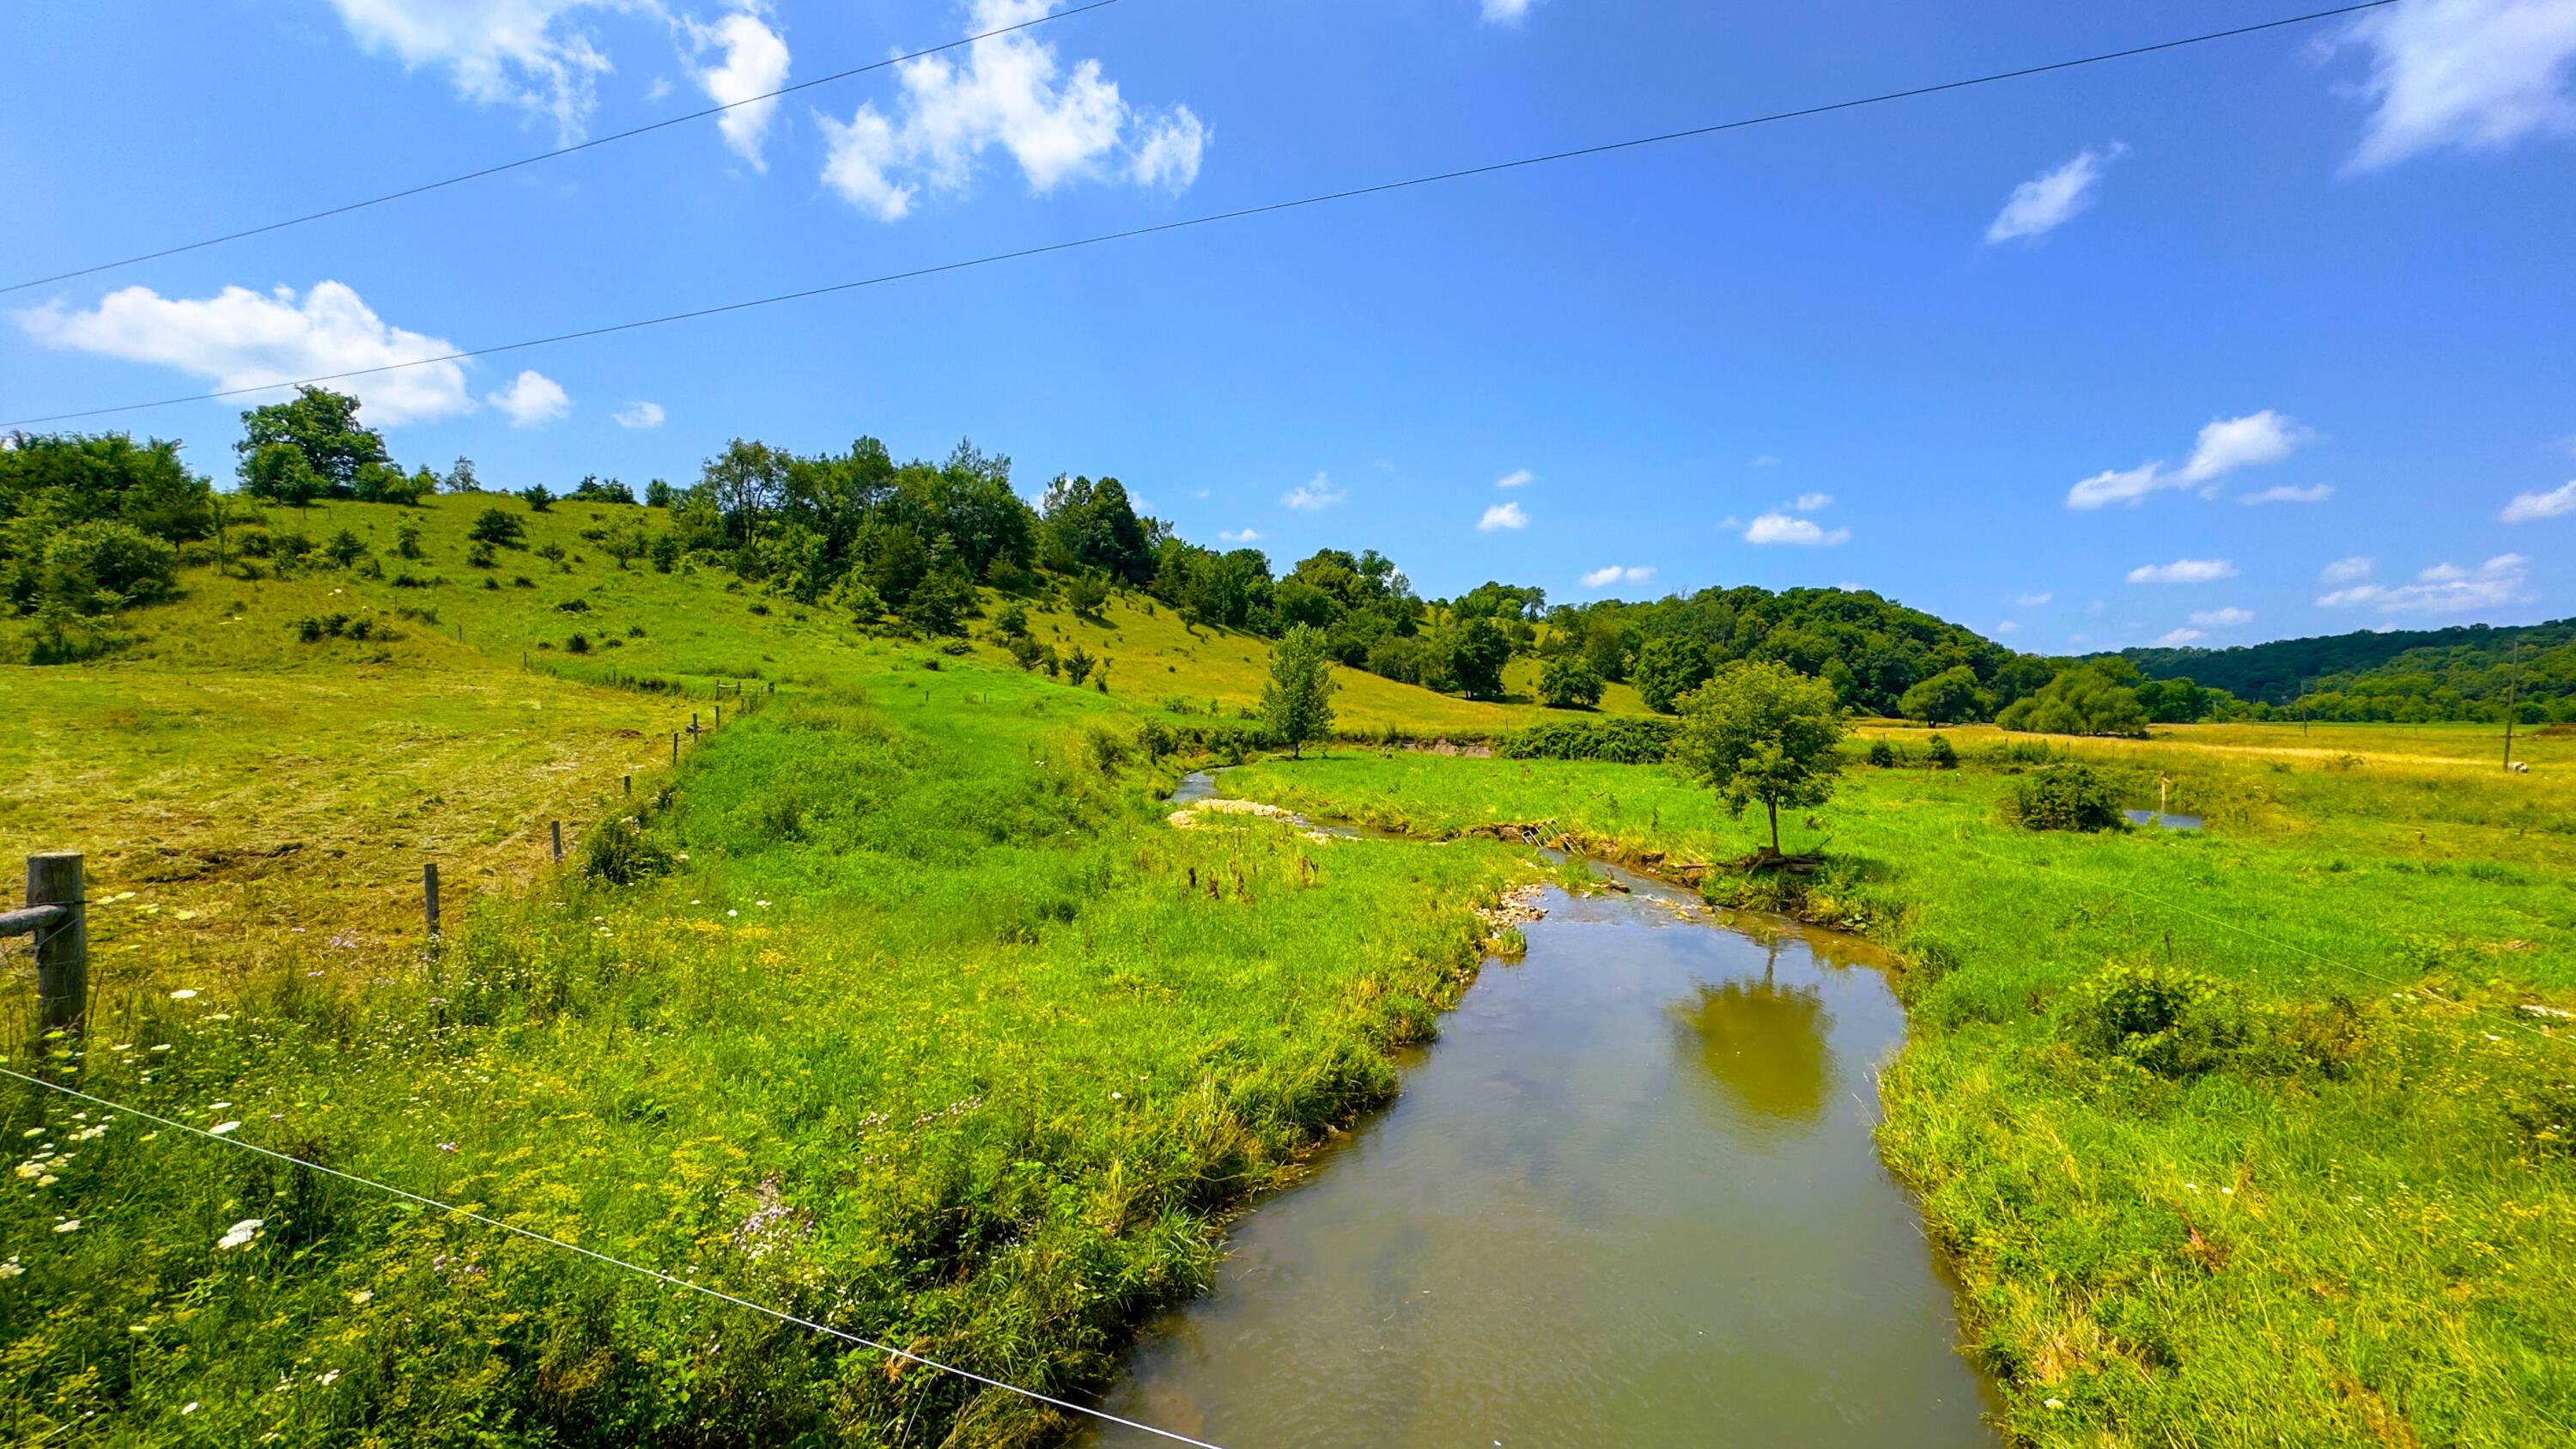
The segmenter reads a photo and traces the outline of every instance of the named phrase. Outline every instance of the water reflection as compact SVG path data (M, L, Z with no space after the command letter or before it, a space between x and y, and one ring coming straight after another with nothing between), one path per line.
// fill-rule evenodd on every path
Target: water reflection
M1774 947L1761 979L1741 979L1697 987L1694 1002L1674 1009L1696 1034L1701 1064L1719 1088L1728 1126L1750 1130L1757 1137L1812 1130L1821 1119L1836 1079L1826 1034L1831 1019L1816 986L1785 986L1776 980L1778 952Z

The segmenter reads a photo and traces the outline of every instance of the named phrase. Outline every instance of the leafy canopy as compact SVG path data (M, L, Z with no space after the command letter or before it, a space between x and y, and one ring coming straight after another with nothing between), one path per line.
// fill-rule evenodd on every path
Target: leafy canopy
M1685 777L1714 789L1736 815L1757 801L1765 807L1770 820L1771 854L1779 854L1778 809L1821 804L1831 796L1840 764L1837 747L1848 728L1832 685L1775 661L1734 661L1681 701L1682 725L1672 747L1670 760Z
M1330 701L1338 683L1331 675L1332 661L1325 632L1307 624L1291 628L1273 647L1270 677L1262 691L1261 714L1272 735L1292 749L1292 758L1301 757L1303 744L1326 738L1334 719Z

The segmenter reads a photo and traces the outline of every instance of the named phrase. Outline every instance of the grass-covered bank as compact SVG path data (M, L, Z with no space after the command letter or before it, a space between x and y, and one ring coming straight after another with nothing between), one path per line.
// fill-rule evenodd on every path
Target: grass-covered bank
M1830 863L1800 883L1759 886L1715 875L1711 892L1861 929L1900 949L1913 1038L1882 1079L1884 1157L1922 1196L1929 1227L1962 1276L1971 1354L2001 1382L2010 1433L2033 1443L2564 1443L2576 1418L2576 1300L2576 1162L2566 1146L2576 1057L2554 1012L2576 1008L2576 804L2562 770L2521 777L2403 756L2400 731L2309 758L2196 748L2188 736L2096 754L2151 806L2159 773L2174 780L2174 808L2210 814L2212 834L2031 835L1997 819L2010 778L1988 735L1966 739L1965 770L1852 768L1843 794L1797 833ZM1745 855L1759 832L1657 766L1344 754L1330 760L1256 766L1225 777L1229 792L1433 835L1539 821L1601 851L1702 863ZM2427 756L2469 756L2462 742L2428 738ZM2282 728L2284 750L2320 743Z
M1425 1036L1480 959L1478 904L1519 868L1511 852L1316 842L1263 822L1171 830L1118 701L966 662L889 652L850 686L783 695L707 744L644 809L635 885L565 879L482 901L442 953L364 944L335 954L229 958L190 978L183 955L113 983L83 1058L52 1064L93 1092L453 1201L921 1352L1060 1393L1097 1386L1138 1315L1200 1281L1215 1219L1335 1122L1391 1091L1390 1047ZM1051 1432L1048 1414L539 1246L15 1087L0 1122L21 1151L0 1215L13 1270L0 1285L0 1425L17 1442L80 1424L83 1443L1024 1443Z

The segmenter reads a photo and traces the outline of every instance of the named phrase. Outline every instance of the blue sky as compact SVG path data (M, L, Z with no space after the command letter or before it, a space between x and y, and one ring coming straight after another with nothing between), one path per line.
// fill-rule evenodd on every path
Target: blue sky
M1070 253L356 384L406 462L472 457L489 484L689 477L733 435L814 451L874 433L902 454L939 454L963 435L1011 456L1030 491L1059 470L1116 475L1197 541L1251 532L1281 567L1323 544L1385 549L1432 595L1500 577L1568 600L1723 585L1863 584L2026 648L2053 651L2576 614L2576 0L2412 0L2373 14L2112 65ZM489 344L1521 155L2015 67L2296 13L2298 4L1693 6L1570 0L1128 0L969 50L352 216L0 297L0 416L32 417ZM421 181L1043 14L1045 0L202 0L22 0L0 14L1 282L18 281ZM239 404L194 403L82 424L181 438L201 470L228 472Z

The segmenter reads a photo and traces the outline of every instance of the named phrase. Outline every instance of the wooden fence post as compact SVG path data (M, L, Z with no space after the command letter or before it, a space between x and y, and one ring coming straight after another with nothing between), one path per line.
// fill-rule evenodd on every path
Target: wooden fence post
M720 730L722 716L721 707L721 703L713 705L714 715L714 727Z
M622 794L631 798L632 790L632 773L622 776Z
M27 860L27 903L29 907L59 907L64 914L50 927L40 927L35 934L40 1020L44 1030L78 1030L86 1009L88 963L83 858L78 852L31 855Z
M423 883L426 931L429 936L434 938L441 935L439 884L437 866L433 863L425 863L423 869Z
M563 848L560 821L550 821L550 831L553 859L559 864L563 858Z
M678 732L674 732L672 736L672 763L675 768L679 762L680 752L680 736Z

